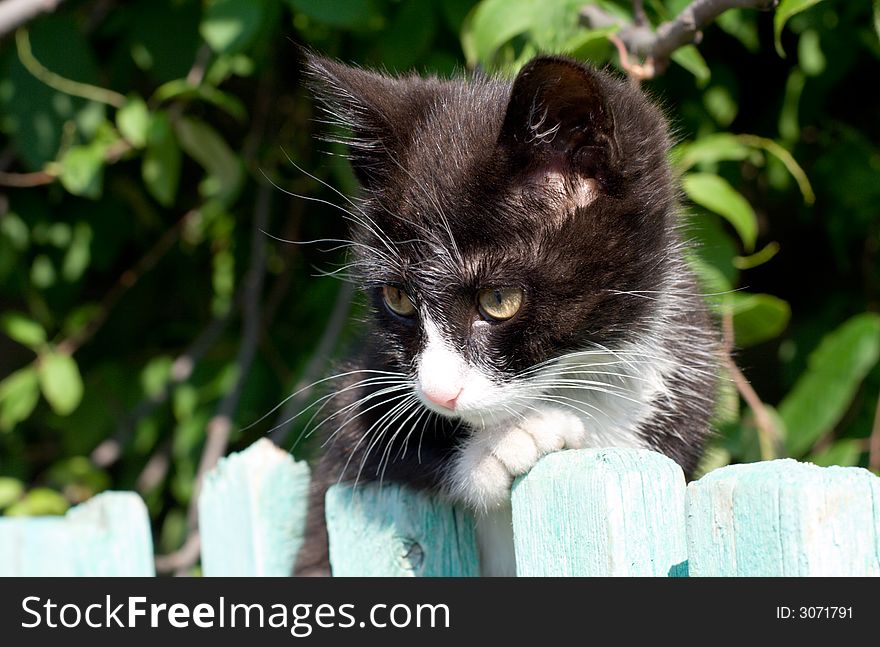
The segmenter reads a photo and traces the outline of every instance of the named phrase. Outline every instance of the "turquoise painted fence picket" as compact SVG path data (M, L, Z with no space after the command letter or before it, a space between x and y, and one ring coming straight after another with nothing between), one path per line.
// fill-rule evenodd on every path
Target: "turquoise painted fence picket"
M646 450L606 449L559 452L546 457L513 487L512 504L517 570L521 576L784 576L839 575L880 576L880 478L861 468L821 467L787 460L723 467L687 485L679 466L664 456ZM472 576L480 574L474 523L469 513L424 494L389 483L333 486L326 499L331 561L335 576ZM264 439L222 461L205 481L199 509L203 573L208 576L283 575L291 572L295 554L302 541L309 469ZM146 508L132 493L105 493L57 518L21 519L0 518L0 575L153 575L152 550Z

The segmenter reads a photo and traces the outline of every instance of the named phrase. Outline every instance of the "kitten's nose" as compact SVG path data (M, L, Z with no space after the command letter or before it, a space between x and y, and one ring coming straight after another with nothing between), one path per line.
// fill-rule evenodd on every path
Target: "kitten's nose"
M450 410L454 410L458 398L462 392L462 388L454 388L450 390L445 390L429 388L429 389L422 388L422 392L431 403Z

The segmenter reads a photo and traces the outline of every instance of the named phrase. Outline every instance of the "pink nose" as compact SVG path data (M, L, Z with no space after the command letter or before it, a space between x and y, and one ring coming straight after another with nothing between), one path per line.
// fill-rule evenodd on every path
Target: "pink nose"
M422 388L422 392L428 401L436 405L450 410L454 410L456 405L457 400L461 393L462 389L457 389L454 392Z

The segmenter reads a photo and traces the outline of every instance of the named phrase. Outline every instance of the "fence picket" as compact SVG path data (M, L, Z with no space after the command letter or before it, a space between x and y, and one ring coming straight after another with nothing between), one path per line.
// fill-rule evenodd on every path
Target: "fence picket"
M832 576L880 575L880 478L861 468L817 466L786 459L758 463L729 466L714 471L689 485L687 496L688 522L688 544L691 574L699 576Z
M664 456L643 449L584 449L548 455L514 485L512 500L517 572L518 576L687 576L684 503L685 481L680 466Z
M306 463L294 461L290 454L262 438L243 451L226 457L206 476L199 502L199 520L203 573L208 576L286 576L292 573L294 561L302 541L305 520L309 475Z
M473 518L465 512L420 492L394 484L361 484L356 488L345 485L331 486L326 499L326 513L330 545L330 559L334 576L479 576L479 567Z
M0 576L154 576L152 539L148 514L144 503L137 494L128 492L104 492L69 510L65 516L24 518L12 517L0 518Z

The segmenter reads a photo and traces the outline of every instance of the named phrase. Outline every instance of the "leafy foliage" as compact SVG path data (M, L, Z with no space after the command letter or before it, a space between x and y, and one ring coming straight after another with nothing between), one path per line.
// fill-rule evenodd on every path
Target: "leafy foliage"
M334 278L314 275L345 263L341 252L281 241L340 238L344 219L327 201L342 202L323 182L351 194L357 188L338 147L316 143L324 130L301 83L296 42L358 64L449 75L465 66L511 74L541 50L563 53L602 65L619 64L609 37L618 28L586 29L577 18L584 0L134 0L123 4L71 0L0 42L0 497L0 513L55 514L105 488L137 488L149 503L160 552L178 548L186 531L186 515L209 421L229 415L231 448L240 448L287 421L297 411L277 404L328 368L317 347L343 356L355 335L351 326L320 344L334 309L345 311L345 293ZM665 105L680 141L672 153L687 200L687 237L701 244L690 257L719 317L732 323L735 358L765 404L772 430L761 429L731 381L724 381L716 441L703 467L788 455L825 464L866 465L880 386L878 294L880 287L880 134L869 86L880 58L877 2L784 0L774 14L731 10L706 29L703 42L676 50L669 70L644 86ZM644 7L653 26L678 14L687 0L649 0ZM290 421L286 445L307 455L306 415ZM630 2L602 0L595 3L623 22L632 20ZM257 289L257 318L246 297Z

